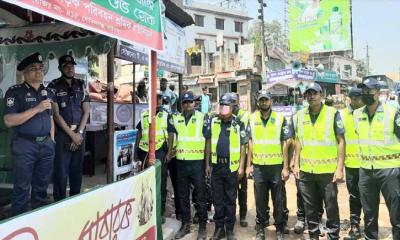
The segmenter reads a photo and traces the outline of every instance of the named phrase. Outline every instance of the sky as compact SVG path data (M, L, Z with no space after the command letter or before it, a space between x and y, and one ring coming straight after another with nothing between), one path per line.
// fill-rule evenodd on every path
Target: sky
M400 0L352 0L353 8L353 44L354 54L356 59L366 59L366 48L367 42L369 47L370 62L371 74L384 74L390 72L400 73ZM285 0L263 0L268 5L264 11L265 21L277 20L283 24L284 22L284 6ZM245 0L246 5L249 16L256 19L258 14L257 10L259 5L258 0ZM202 1L213 3L218 2L218 0L204 0ZM338 0L329 0L333 2Z

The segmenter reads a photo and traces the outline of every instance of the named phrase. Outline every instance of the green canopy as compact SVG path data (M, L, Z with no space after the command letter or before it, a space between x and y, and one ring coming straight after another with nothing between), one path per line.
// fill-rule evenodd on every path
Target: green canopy
M48 24L30 25L29 26L14 28L6 28L0 29L0 55L2 63L8 63L15 59L19 62L28 55L35 52L39 52L42 56L47 57L52 54L58 57L71 52L76 58L81 58L87 54L88 49L91 49L97 55L109 53L108 52L116 40L106 36L97 34L87 30L63 23L52 23Z

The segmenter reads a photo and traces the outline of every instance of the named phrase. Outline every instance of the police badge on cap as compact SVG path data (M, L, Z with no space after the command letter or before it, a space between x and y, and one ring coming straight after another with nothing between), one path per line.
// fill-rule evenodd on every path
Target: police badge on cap
M69 55L63 55L65 56L61 56L59 59L59 67L65 66L64 65L69 63L75 65L76 65L76 62L75 62L73 57Z
M43 64L43 59L40 53L37 52L25 58L17 65L17 69L18 71L22 71L26 69L30 64L38 63Z

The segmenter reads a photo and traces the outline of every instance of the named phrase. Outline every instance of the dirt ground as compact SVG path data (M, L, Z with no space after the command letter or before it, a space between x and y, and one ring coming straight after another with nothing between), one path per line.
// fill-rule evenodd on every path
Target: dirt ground
M247 218L250 225L246 228L240 227L238 223L235 226L236 236L238 240L247 240L255 239L255 204L253 188L253 181L249 179L248 186L248 214ZM298 235L293 232L293 228L296 222L296 187L294 179L292 175L286 184L288 200L289 218L289 224L290 233L289 235L285 235L286 239L309 239L307 231L302 235ZM341 222L341 238L347 236L349 225L349 213L348 192L344 183L338 185L338 189L339 187L338 198ZM381 197L381 203L379 217L379 239L392 239L391 232L391 228L388 211L384 202L383 197ZM169 187L167 210L167 216L174 217L173 198L172 200L173 195L171 194L172 190L169 183ZM192 231L182 240L193 240L197 238L197 230L198 225L192 225ZM271 225L265 229L266 235L266 239L275 239L275 227ZM210 220L207 226L207 235L210 239L214 231L214 224ZM271 200L269 204L272 210L272 204ZM273 218L271 217L270 222L273 223ZM323 237L319 239L327 239ZM363 219L362 221L362 228L363 226ZM238 211L238 205L237 207L237 213Z

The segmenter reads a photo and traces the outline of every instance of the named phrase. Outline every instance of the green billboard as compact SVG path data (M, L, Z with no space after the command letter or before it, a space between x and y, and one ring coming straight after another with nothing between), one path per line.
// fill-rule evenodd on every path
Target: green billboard
M351 39L351 29L350 24L351 20L350 7L350 0L290 0L289 13L289 24L290 34L289 38L290 50L292 52L308 52L312 53L336 51L350 50L352 48Z

